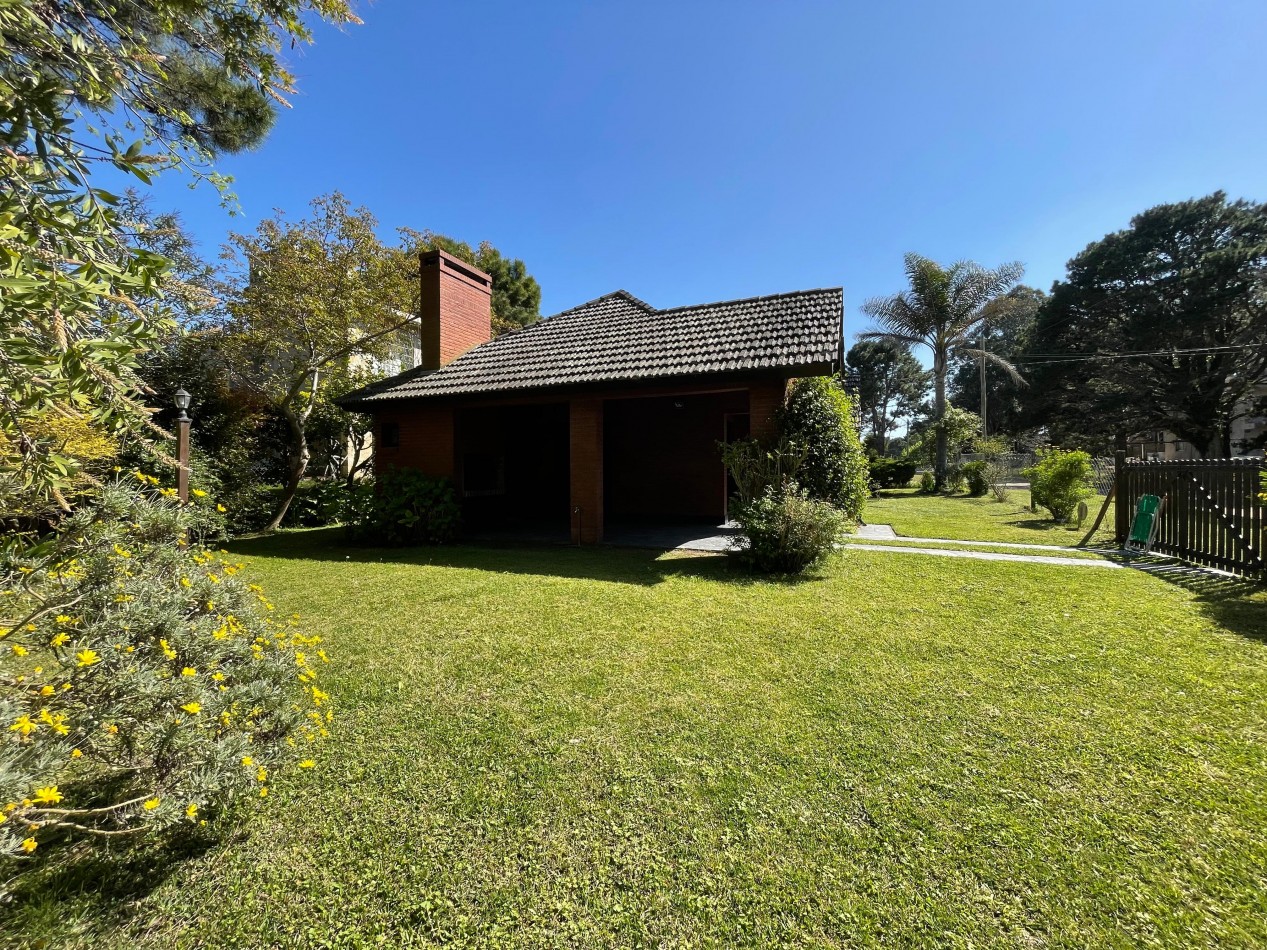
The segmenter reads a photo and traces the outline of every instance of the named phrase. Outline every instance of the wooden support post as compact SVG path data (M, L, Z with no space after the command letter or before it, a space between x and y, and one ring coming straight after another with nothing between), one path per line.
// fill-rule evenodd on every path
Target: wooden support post
M1128 509L1130 500L1124 481L1126 475L1125 450L1116 450L1115 455L1115 466L1113 492L1116 501L1115 516L1115 543L1120 546L1124 545L1128 537L1131 513Z
M177 490L179 499L183 503L188 503L189 497L190 455L190 430L191 420L186 417L178 420L178 433L177 456L178 465L177 480Z

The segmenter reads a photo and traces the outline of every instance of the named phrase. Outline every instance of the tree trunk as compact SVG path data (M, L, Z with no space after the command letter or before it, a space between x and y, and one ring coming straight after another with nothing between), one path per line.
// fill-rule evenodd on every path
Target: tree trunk
M270 532L278 529L295 497L307 469L311 457L306 432L306 417L296 413L288 406L285 413L294 439L294 446L291 459L291 468L279 508L264 530Z
M946 410L946 361L943 354L937 353L934 358L935 398L934 409L936 441L936 458L934 472L936 490L940 491L945 488L948 464L947 437L945 420Z

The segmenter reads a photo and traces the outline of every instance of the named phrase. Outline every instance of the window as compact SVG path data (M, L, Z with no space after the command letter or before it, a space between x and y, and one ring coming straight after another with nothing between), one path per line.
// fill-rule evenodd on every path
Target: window
M395 422L383 422L380 426L379 438L381 447L386 448L398 448L400 443L400 434L399 423Z

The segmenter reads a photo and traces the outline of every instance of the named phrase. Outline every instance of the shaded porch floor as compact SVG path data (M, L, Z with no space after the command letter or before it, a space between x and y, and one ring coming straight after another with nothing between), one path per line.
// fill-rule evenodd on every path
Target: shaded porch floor
M726 551L736 530L734 523L717 524L673 521L640 521L636 522L619 522L605 527L603 544L607 546L718 552ZM476 543L572 544L569 526L553 521L517 520L470 528L463 533L463 540Z

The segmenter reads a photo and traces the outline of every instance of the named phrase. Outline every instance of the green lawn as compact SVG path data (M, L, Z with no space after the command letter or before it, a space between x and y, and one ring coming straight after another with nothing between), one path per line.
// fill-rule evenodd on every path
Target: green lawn
M328 683L340 713L315 770L282 777L239 832L164 863L151 848L64 868L46 853L0 912L0 935L16 944L80 947L426 947L1263 946L1267 941L1267 601L1230 582L1180 583L1139 572L928 558L849 550L817 577L797 583L752 582L719 557L660 559L648 551L553 548L362 551L339 548L334 532L313 530L236 545L282 611L300 611L335 660Z
M996 502L992 496L971 499L965 495L948 496L919 494L915 489L882 490L880 497L868 500L863 517L869 523L892 525L897 534L901 536L1059 545L1077 545L1090 528L1104 501L1103 495L1087 499L1089 515L1083 528L1055 524L1045 510L1029 511L1029 489L1011 491L1008 502ZM1114 507L1111 503L1093 543L1109 544L1113 541Z

